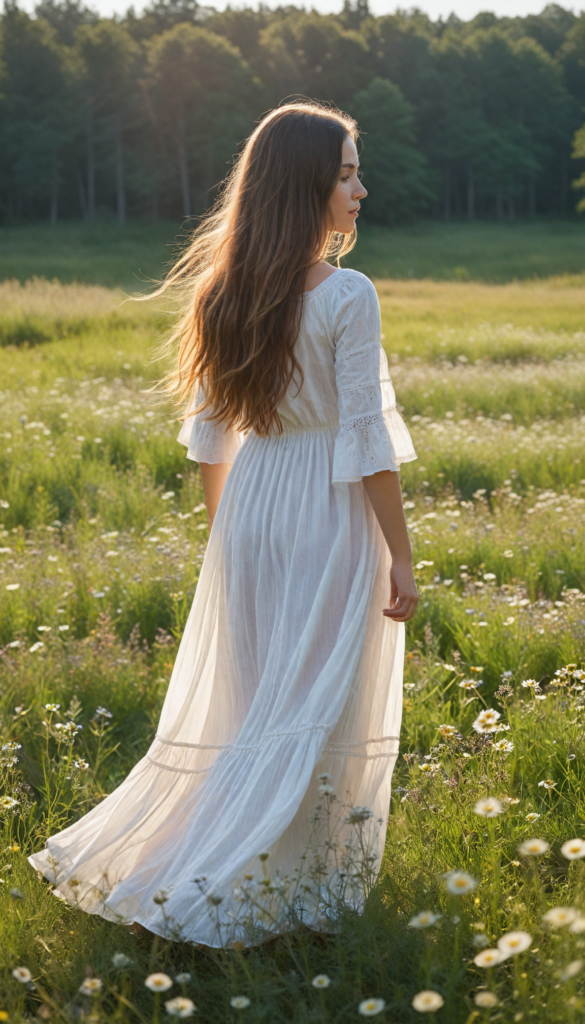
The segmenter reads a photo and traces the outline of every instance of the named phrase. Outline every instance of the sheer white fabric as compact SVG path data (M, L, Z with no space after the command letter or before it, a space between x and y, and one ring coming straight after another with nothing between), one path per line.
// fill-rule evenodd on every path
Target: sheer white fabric
M207 418L206 413L197 414L193 411L204 401L204 390L200 387L197 392L178 436L178 441L188 447L187 456L195 461L212 464L225 463L232 464L243 440L243 435L239 432Z
M271 880L292 878L311 837L310 816L320 799L318 774L326 772L340 800L372 810L370 842L378 859L382 852L401 721L404 626L381 616L388 597L389 554L361 482L362 477L416 457L407 431L397 411L380 340L379 310L374 286L356 271L338 270L306 296L296 352L305 377L301 390L292 385L280 408L284 433L262 438L251 432L243 438L195 415L186 421L180 435L190 457L207 462L234 460L213 526L198 585L152 746L122 784L81 820L48 841L47 848L29 859L57 887L58 894L86 910L114 920L137 921L157 933L219 947L235 940L248 943L286 929L291 921L284 914L256 920L254 935L241 916L241 879L259 874L258 854L267 852ZM318 897L305 903L305 922L323 924ZM325 886L339 871L331 864ZM340 836L352 826L340 818Z

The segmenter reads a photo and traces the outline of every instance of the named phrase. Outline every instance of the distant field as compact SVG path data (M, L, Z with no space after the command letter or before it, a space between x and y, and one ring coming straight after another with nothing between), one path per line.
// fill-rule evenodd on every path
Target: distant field
M425 225L408 232L363 231L355 263L376 279L392 378L419 457L400 471L422 602L407 632L403 726L382 872L361 918L341 913L336 934L323 938L299 931L269 947L220 954L142 935L66 906L31 871L25 856L112 791L149 746L195 590L208 536L199 470L177 442L177 413L150 402L144 388L161 370L150 357L166 326L158 303L121 303L120 288L135 288L137 268L156 277L176 226L62 226L0 231L0 272L11 279L42 275L90 283L0 282L0 840L5 859L0 887L0 1012L16 1024L47 1019L153 1024L164 1016L143 978L152 971L167 971L198 1008L196 1019L214 1024L240 1019L229 998L249 998L244 1020L258 1024L352 1024L365 996L387 1001L378 1021L417 1024L414 993L432 988L444 1002L436 1024L503 1023L580 1024L585 1010L585 844L573 855L563 844L583 835L585 732L585 269L580 262L580 225L497 226ZM487 970L481 953L521 929L525 950ZM407 279L405 268L429 277L463 264L478 280L390 280L383 269ZM457 869L470 873L463 889L448 889L446 874ZM492 708L497 732L480 732L475 717ZM531 253L553 276L528 281ZM91 999L79 989L89 970L102 986ZM496 797L494 818L475 801ZM332 982L320 992L311 980L325 973ZM542 854L531 856L522 843L535 839ZM32 973L32 986L12 974L18 968ZM426 928L417 914L434 913ZM499 284L493 269L509 268Z
M360 225L358 245L347 263L374 278L430 278L438 280L498 282L585 272L585 221L550 221L499 223L487 222L470 224L423 221L411 227L393 230ZM148 280L159 276L187 236L178 223L166 222L155 224L133 222L123 227L109 223L71 223L57 225L43 224L0 228L0 279L13 278L23 281L33 276L135 290L144 288Z

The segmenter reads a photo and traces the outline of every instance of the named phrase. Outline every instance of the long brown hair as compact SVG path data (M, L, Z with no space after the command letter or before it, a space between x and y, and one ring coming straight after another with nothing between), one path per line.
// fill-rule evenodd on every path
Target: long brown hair
M356 122L338 109L312 102L294 102L272 110L251 133L224 184L215 207L195 232L192 242L170 272L157 295L173 286L187 286L188 304L169 341L177 353L174 367L161 383L162 391L181 400L192 397L196 385L203 384L205 399L197 409L209 411L209 418L263 435L282 429L277 408L292 380L302 386L302 374L294 353L302 309L302 292L308 267L320 258L345 255L355 244L355 234L336 235L330 220L329 202L340 172L343 142L348 135L356 142L358 135Z

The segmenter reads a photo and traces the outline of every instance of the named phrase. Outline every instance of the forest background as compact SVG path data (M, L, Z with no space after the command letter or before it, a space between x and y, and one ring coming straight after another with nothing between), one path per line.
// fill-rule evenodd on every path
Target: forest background
M191 0L156 0L139 15L131 7L124 16L102 19L79 0L41 0L32 16L8 0L0 20L0 223L28 220L145 218L175 220L202 212L209 205L240 144L263 112L290 96L304 95L332 101L356 116L365 134L363 165L370 196L364 212L367 221L387 225L425 217L470 219L573 215L579 198L573 188L585 185L574 158L585 159L585 17L552 3L537 16L502 18L486 12L465 23L455 17L434 21L416 9L372 17L365 0L348 0L338 15L325 15L291 6L215 10Z

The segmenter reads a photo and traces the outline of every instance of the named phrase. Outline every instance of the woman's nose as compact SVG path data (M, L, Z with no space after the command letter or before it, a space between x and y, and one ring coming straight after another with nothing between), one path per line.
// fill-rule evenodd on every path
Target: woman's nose
M354 191L354 199L360 199L364 198L368 195L367 191L360 181L358 188Z

